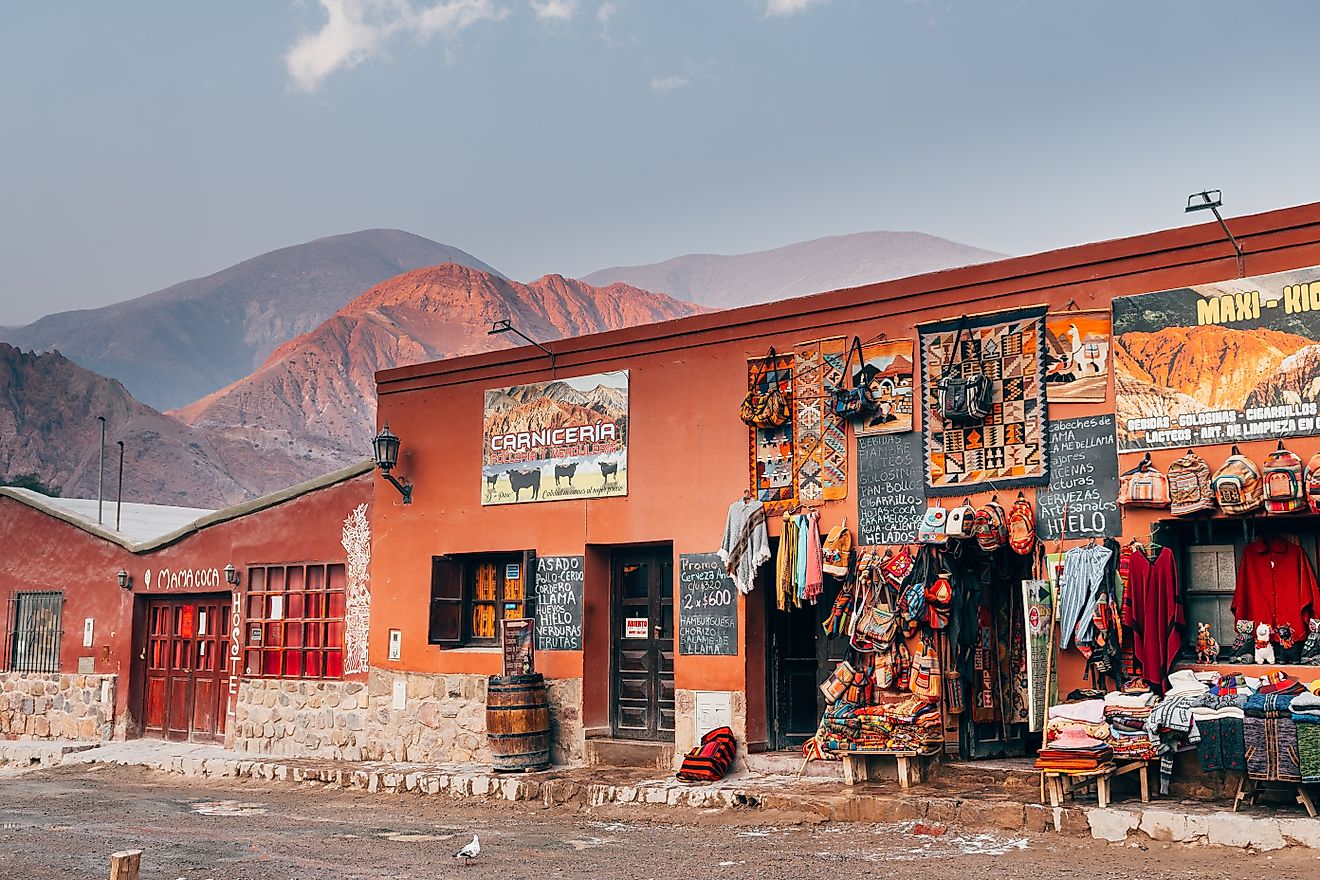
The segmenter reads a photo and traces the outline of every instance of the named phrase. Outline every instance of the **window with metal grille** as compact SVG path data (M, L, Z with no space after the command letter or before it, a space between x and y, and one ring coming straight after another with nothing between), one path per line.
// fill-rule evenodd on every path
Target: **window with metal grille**
M340 678L343 672L344 626L346 565L336 563L311 563L307 564L252 566L248 568L244 649L245 675L265 677Z
M10 670L18 672L60 672L60 648L63 593L58 591L19 592L12 597L10 655Z

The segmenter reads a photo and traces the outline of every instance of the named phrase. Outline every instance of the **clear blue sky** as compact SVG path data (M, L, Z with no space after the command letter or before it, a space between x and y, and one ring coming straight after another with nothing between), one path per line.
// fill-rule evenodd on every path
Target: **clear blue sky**
M1309 2L789 0L277 0L86 2L8 1L0 9L0 324L23 323L44 313L117 301L213 271L276 247L368 227L398 227L457 246L520 279L659 260L687 252L745 252L825 235L875 229L916 230L1017 254L1184 224L1184 197L1206 186L1224 189L1227 213L1241 214L1320 199L1320 69L1315 62L1320 3Z

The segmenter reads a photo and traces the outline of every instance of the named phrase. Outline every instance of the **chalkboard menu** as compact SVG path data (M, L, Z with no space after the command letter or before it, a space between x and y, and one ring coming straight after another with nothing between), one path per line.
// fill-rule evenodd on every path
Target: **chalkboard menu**
M1049 421L1050 484L1037 492L1038 534L1044 539L1095 537L1118 537L1121 533L1121 515L1117 503L1119 470L1116 452L1115 419L1113 413L1095 416Z
M681 554L680 558L678 599L679 653L687 655L737 655L737 590L718 554Z
M535 559L535 638L537 650L581 650L583 639L583 602L584 556L542 556Z
M922 437L919 431L907 433L858 437L858 544L863 545L889 545L913 543L925 508Z

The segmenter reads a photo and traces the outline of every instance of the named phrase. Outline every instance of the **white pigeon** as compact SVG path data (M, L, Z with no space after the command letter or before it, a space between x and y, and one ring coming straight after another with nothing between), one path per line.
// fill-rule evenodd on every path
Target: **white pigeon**
M461 861L465 864L476 858L480 854L481 849L478 837L475 833L472 840L465 846L455 854L455 858Z

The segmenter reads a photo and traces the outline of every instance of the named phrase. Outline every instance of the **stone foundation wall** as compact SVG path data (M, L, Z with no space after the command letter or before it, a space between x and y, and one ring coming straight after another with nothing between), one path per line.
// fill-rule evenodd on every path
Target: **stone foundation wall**
M347 760L380 760L449 763L490 762L491 755L485 741L486 675L397 673L372 668L366 681L313 681L250 679L240 682L231 747L250 754L339 758ZM552 759L559 764L575 764L583 761L584 741L581 720L581 679L550 680L548 685L552 712ZM394 708L395 680L404 682L404 708Z
M117 675L0 672L0 739L107 741L114 737L116 722L115 706L117 685Z

